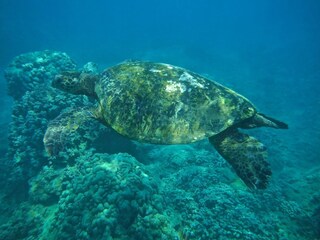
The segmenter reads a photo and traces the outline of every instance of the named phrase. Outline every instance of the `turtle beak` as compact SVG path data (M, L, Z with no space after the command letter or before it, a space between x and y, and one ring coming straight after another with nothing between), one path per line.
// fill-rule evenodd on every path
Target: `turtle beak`
M59 74L58 75L57 74L51 84L51 86L55 88L59 88L59 86L61 86L63 79L63 75Z
M66 89L68 82L65 75L61 74L57 74L59 75L56 75L51 84L52 87L59 89L63 91L66 91Z

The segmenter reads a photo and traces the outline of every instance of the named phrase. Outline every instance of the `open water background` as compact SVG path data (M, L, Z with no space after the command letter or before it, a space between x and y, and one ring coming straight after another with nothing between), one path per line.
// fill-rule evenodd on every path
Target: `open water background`
M165 62L181 66L207 76L235 90L248 98L263 112L289 124L289 131L261 130L252 132L258 136L266 136L269 131L271 136L263 141L271 147L271 160L274 166L275 179L290 175L302 174L313 169L319 174L320 158L320 110L320 0L280 0L243 1L227 0L223 1L213 0L156 0L118 0L81 0L56 1L44 0L0 0L0 70L3 71L14 57L23 53L48 49L66 52L80 66L89 61L97 62L102 69L127 59L138 59ZM5 156L7 144L6 136L11 117L12 99L6 94L6 81L3 74L0 78L0 96L1 156Z

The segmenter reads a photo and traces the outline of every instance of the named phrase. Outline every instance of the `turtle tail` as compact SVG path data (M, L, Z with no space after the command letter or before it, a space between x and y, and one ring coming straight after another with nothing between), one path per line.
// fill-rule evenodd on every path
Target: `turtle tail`
M59 154L64 148L66 144L70 139L70 135L75 132L76 132L79 127L84 125L88 121L92 119L96 118L94 114L96 109L88 107L86 108L80 108L72 109L59 115L58 117L51 121L49 123L47 128L43 139L44 145L46 151L50 156L54 156Z
M256 113L256 118L258 118L263 122L265 126L267 126L280 129L288 129L288 124L285 123L276 119L269 117L264 114L260 113L258 113L257 115Z
M265 127L269 127L279 129L288 129L288 124L265 115L261 113L256 113L255 115L241 122L237 127L244 128L244 129L248 128Z

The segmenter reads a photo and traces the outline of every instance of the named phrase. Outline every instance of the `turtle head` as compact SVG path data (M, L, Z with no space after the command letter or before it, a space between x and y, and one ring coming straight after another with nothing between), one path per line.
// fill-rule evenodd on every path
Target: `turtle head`
M59 74L58 74L52 82L52 87L59 89L66 92L78 95L88 95L86 96L96 97L95 90L95 84L98 78L98 75L85 73L76 71L67 71Z

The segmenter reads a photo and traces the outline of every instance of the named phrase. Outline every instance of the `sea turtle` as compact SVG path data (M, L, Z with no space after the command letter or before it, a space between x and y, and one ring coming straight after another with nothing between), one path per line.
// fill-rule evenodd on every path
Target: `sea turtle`
M186 69L168 64L138 61L128 61L114 66L107 69L100 74L89 74L82 72L64 72L56 76L52 83L53 87L75 94L83 94L95 98L98 102L98 106L95 110L77 111L70 114L65 114L57 121L63 125L54 124L48 127L44 139L45 146L48 152L52 151L52 136L70 130L70 122L76 121L78 125L87 116L96 118L103 124L112 128L118 133L131 139L146 143L163 144L182 144L195 142L207 138L224 159L230 163L237 174L249 188L265 189L271 175L270 166L266 159L267 155L265 146L256 139L238 130L263 126L282 129L287 129L288 125L258 112L252 103L244 97L230 89Z

